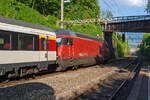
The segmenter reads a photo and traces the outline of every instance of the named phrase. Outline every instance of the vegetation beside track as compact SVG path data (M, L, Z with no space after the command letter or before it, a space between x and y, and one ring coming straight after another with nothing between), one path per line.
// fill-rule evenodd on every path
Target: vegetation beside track
M128 43L127 39L124 43L122 40L122 36L119 34L118 33L114 33L113 36L113 41L115 52L116 57L123 57L129 54L130 48L128 44Z
M57 21L60 20L60 0L18 0L0 0L0 16L2 16L13 19L22 20L26 22L43 25L48 27L54 30L60 28L59 23L58 25ZM91 2L91 0L70 0L72 1L69 3L65 3L64 12L64 20L68 20L85 19L100 17L100 7L98 4L98 0L92 0L94 2ZM79 25L70 25L70 29L71 29L78 32L83 33L90 35L97 36L98 33L101 38L101 34L102 32L100 26L101 25L94 25L99 23L87 23L89 24ZM116 54L120 57L122 57L127 54L126 53L124 46L124 44L119 37L117 41L113 35L113 39L117 45L116 52L119 54Z
M145 35L144 33L143 39L141 43L138 47L139 48L138 53L144 56L150 56L150 33L146 33Z

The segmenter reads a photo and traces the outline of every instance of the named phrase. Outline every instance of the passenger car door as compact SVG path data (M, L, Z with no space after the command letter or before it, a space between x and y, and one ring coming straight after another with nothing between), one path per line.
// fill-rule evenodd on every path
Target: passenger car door
M40 54L40 61L48 61L48 56L47 43L47 36L40 36L39 40L39 44Z

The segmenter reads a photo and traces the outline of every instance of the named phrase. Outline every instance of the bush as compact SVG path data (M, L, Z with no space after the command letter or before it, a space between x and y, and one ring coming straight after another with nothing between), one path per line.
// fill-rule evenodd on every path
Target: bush
M101 37L102 32L100 26L96 26L92 24L86 24L84 25L78 25L72 26L72 30L78 32L86 34L93 36L97 36L98 33Z
M127 39L125 42L122 42L122 36L120 34L114 33L113 36L113 43L115 51L116 58L117 57L123 57L127 55L129 52L130 50Z
M150 54L150 34L149 33L145 33L147 34L144 34L142 42L138 47L139 49L138 53L145 56L149 56Z

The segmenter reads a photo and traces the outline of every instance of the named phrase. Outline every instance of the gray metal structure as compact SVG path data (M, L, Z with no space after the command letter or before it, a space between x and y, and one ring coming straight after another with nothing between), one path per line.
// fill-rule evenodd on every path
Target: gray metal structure
M94 23L99 22L100 22L102 27L102 30L105 32L150 32L150 15L141 15L137 16L122 16L118 17L106 18L100 18L92 19L80 20L66 21L62 21L62 23L67 23L78 24L91 23L96 22Z
M101 23L102 29L104 32L150 32L150 15L142 15L138 16L130 16L114 17L110 18L108 23Z

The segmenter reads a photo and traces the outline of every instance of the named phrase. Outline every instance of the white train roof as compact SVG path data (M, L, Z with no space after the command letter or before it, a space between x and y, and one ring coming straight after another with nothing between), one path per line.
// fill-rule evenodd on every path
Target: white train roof
M0 16L0 30L12 31L17 32L32 34L45 35L56 36L56 35L50 28L40 25L28 23L18 20L8 19L10 18L5 18Z

